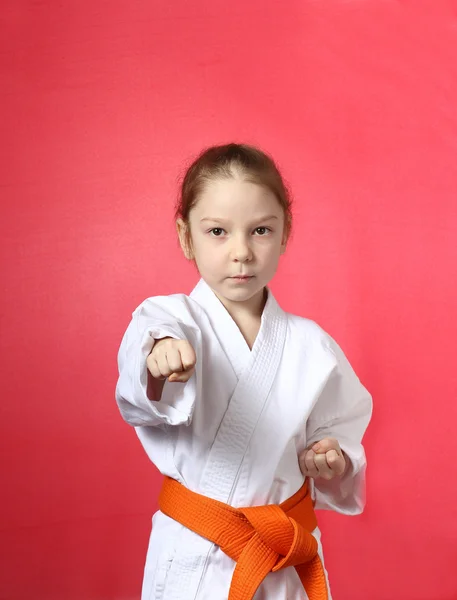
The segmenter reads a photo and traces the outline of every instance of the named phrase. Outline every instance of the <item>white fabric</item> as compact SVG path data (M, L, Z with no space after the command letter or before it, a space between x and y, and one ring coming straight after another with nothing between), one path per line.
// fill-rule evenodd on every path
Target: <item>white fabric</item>
M260 330L251 351L234 321L207 284L202 279L189 297L181 294L147 299L136 309L121 344L118 358L120 375L115 396L123 418L133 425L149 457L162 473L176 479L192 490L238 507L283 502L304 484L297 459L299 453L312 442L327 437L336 437L352 462L345 478L328 482L318 480L313 486L316 508L332 509L345 514L357 514L363 510L365 457L361 441L371 415L371 399L336 342L314 322L282 311L270 291L263 313ZM221 600L227 598L234 564L219 548L159 512L154 515L143 585L142 600ZM148 397L146 359L156 340L167 336L189 340L197 353L196 372L186 384L166 382L160 401ZM267 576L255 596L256 600L303 600L307 597L293 567ZM320 533L317 528L314 534L319 543L321 557Z

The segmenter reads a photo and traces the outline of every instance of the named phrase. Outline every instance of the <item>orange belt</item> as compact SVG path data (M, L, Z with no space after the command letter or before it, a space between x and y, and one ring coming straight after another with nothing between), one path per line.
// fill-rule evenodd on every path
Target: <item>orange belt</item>
M293 565L310 600L328 600L328 593L323 566L319 556L317 541L310 533L316 528L317 522L311 497L306 482L298 492L280 505L267 505L236 509L226 504L191 491L177 481L166 477L159 498L159 507L162 512L194 532L218 545L222 551L237 563L232 579L228 600L251 600L260 584L269 572L274 572Z

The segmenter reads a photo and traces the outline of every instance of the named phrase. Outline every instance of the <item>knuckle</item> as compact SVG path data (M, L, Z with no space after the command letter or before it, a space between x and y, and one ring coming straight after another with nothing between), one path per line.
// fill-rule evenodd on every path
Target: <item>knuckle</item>
M183 362L183 367L187 370L193 370L196 364L194 360L186 360L184 361Z
M187 340L177 340L175 345L181 349L188 349L193 348Z
M170 367L170 366L166 357L162 357L164 358L159 362L158 363L159 367L162 372L171 370Z
M168 364L170 368L171 369L176 372L178 372L182 371L182 366L180 362L175 356L170 356L172 357L168 357Z

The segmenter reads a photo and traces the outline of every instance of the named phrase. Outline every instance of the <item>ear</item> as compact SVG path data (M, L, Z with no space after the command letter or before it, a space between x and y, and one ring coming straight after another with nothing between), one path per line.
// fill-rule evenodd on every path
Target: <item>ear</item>
M284 225L282 241L281 242L281 249L280 251L281 255L285 253L290 232L290 225L287 221Z
M191 260L194 258L193 253L190 232L189 225L182 219L178 219L176 222L176 227L179 239L180 245L186 259Z

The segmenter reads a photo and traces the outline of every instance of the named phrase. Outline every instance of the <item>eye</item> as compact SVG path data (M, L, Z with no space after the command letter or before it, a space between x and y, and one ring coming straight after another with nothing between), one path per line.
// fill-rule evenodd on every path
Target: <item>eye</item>
M256 234L260 236L264 236L265 235L271 231L268 227L258 227L254 230Z
M224 231L222 228L212 228L209 232L211 235L216 237L220 237Z

